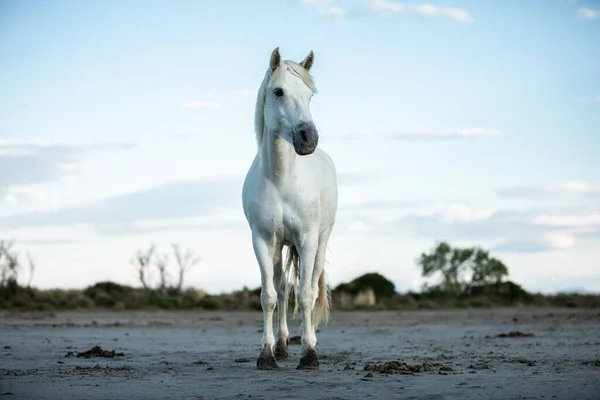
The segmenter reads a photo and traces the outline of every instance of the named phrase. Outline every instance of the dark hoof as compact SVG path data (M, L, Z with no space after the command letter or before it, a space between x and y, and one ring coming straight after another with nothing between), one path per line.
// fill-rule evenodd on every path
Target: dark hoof
M277 360L284 360L288 358L288 349L287 340L279 339L275 349L275 356Z
M262 370L268 370L277 369L279 368L276 362L276 361L275 357L271 356L264 356L260 355L257 361L257 369Z
M299 365L298 365L297 369L318 369L319 365L318 357L316 351L313 349L309 349L304 352L300 359Z

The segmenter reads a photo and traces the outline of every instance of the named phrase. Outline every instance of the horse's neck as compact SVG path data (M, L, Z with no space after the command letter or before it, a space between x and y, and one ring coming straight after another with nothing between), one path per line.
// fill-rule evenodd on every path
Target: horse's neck
M295 167L296 155L293 147L290 143L279 136L269 132L265 132L259 151L265 177L277 182L283 182L292 174Z

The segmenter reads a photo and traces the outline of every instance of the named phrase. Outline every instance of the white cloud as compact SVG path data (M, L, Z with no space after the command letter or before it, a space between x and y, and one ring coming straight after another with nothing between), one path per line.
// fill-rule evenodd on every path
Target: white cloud
M134 225L147 220L185 219L201 217L232 209L237 213L241 213L238 201L241 182L236 179L214 179L194 181L176 181L152 186L148 188L94 200L86 203L63 207L59 209L38 213L21 213L4 216L0 215L0 226L9 229L28 226L47 226L88 225L104 228L103 233L111 235L123 232L115 232L110 228L118 225L119 231L124 231ZM163 205L169 203L169 208Z
M544 239L548 245L555 249L563 250L572 248L576 241L574 236L570 234L566 233L556 232L545 234Z
M370 236L415 237L436 240L464 241L485 246L493 246L494 250L512 253L541 253L554 250L565 250L574 246L576 240L582 240L583 246L600 238L600 214L594 209L576 208L567 213L563 207L554 209L543 208L539 210L502 208L492 204L465 202L422 204L412 204L399 201L398 206L384 201L377 206L364 202L365 206L355 205L349 211L341 214L345 218L359 219L361 223L353 222L347 230Z
M16 148L3 148L1 142L0 144L0 157L23 157L31 155L34 151L30 149Z
M49 193L45 191L37 185L25 186L14 185L10 187L0 194L0 204L2 211L6 212L10 215L14 212L21 212L30 213L54 211L58 210L61 198L55 194Z
M256 96L257 92L252 90L238 90L236 91L228 91L213 93L207 93L204 95L202 100L192 100L184 102L184 108L207 109L216 109L228 106L232 106L238 104L241 100L254 99Z
M65 173L68 174L74 174L82 172L85 168L85 165L82 163L64 163L59 166L60 171Z
M46 140L39 140L35 139L31 140L22 140L0 139L0 151L10 150L23 151L23 154L28 155L37 149L54 148L67 148L71 149L88 148L100 149L107 148L132 148L132 143L118 142L92 143L56 141Z
M493 137L503 136L503 131L499 129L495 129L476 127L470 128L459 128L443 130L406 131L406 132L379 133L371 134L345 134L337 136L340 139L364 140L381 139L395 140L410 139L435 139L458 138L470 138Z
M432 18L444 17L460 23L472 23L474 20L470 13L462 9L437 6L429 4L421 4L417 5L411 4L406 4L384 0L371 0L370 5L371 10L379 14L392 13L411 13L420 15L425 17Z
M568 181L558 184L556 187L557 190L567 193L572 194L600 194L600 184L595 184L583 181Z
M401 12L405 11L407 7L403 4L389 1L379 0L372 0L370 3L370 8L374 11L379 12L386 11L397 12Z
M395 207L391 204L387 206L383 204L376 209L362 212L361 215L368 216L370 223L387 224L392 220L399 218L420 219L418 220L434 219L445 225L475 222L487 220L496 215L498 211L495 207L478 207L457 203L451 203L449 204L431 204L426 207L420 207L416 204L412 206L406 204L399 208Z
M600 95L596 95L592 96L584 96L575 98L575 102L580 103L599 102L600 102Z
M599 17L600 17L600 9L593 9L582 7L578 9L578 14L581 18L588 19L595 19Z
M337 21L341 22L344 18L345 14L345 10L340 7L330 4L335 2L335 0L297 0L302 4L308 6L313 7L318 14L323 15L327 15L333 17Z
M573 180L575 181L567 181L556 184L544 186L524 186L500 189L497 193L502 197L523 198L538 198L556 196L593 196L600 195L600 184L590 182Z
M484 221L490 219L498 214L499 210L495 207L478 204L471 204L460 202L443 202L426 200L389 200L358 202L341 207L340 214L348 217L360 215L363 219L360 224L369 226L372 231L400 220L405 219L434 220L446 225Z
M0 149L26 149L31 148L59 146L62 147L72 147L76 145L73 143L66 143L68 142L57 143L47 140L20 140L0 139Z
M557 227L582 228L586 228L595 227L600 225L600 213L591 213L593 214L581 215L541 215L533 218L532 222L537 225L541 225Z
M212 98L222 100L238 99L255 98L257 94L257 92L253 90L239 90L235 91L227 91L215 93L208 93L204 95L204 97L210 99Z
M169 136L173 136L179 138L189 138L201 136L204 132L203 131L195 130L186 130L182 132L174 132L169 134Z
M497 209L492 207L484 208L479 208L471 207L463 204L453 203L452 204L446 205L434 206L427 210L417 211L410 214L413 217L434 217L439 218L440 221L447 224L470 222L480 221L488 219L497 213Z
M8 189L0 198L0 203L5 203L13 205L17 205L30 202L33 199L37 197L37 193L32 189L27 187L23 187L13 186Z
M221 107L221 103L220 103L216 101L188 101L184 103L184 108L208 109L222 108Z
M85 165L81 163L85 156L98 150L119 149L128 149L133 146L128 143L111 142L103 143L83 143L42 140L18 140L0 139L0 179L0 194L4 194L12 187L55 181L65 178L69 179L74 176L81 173ZM8 198L14 199L12 195Z
M465 205L457 204L453 204L441 210L440 214L443 222L447 223L464 222L470 222L484 220L488 219L497 212L496 208L475 209Z
M361 221L354 221L347 227L347 231L350 233L356 234L360 234L368 232L372 230L372 226L368 225Z

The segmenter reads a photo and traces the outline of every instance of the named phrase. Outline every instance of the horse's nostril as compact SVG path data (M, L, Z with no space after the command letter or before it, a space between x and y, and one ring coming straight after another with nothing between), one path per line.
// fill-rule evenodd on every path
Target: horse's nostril
M307 132L304 130L300 130L300 133L302 141L307 141Z

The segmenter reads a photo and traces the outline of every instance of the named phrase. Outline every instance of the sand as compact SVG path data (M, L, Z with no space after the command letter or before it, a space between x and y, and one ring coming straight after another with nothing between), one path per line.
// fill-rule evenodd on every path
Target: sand
M318 332L320 369L316 371L296 371L301 346L290 345L290 359L279 363L280 370L260 371L255 367L260 348L262 314L253 312L71 312L19 314L4 313L0 318L0 398L7 399L400 399L600 399L600 310L554 309L496 309L478 310L379 312L333 312L331 322ZM90 350L95 346L101 346L105 357L77 357L77 353ZM299 321L290 321L291 336L299 335Z

